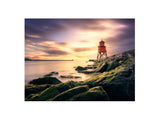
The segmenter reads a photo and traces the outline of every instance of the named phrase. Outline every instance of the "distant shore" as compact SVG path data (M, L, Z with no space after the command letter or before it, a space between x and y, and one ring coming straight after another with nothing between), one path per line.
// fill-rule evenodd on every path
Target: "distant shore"
M75 61L73 59L71 60L39 60L33 59L25 58L25 61Z

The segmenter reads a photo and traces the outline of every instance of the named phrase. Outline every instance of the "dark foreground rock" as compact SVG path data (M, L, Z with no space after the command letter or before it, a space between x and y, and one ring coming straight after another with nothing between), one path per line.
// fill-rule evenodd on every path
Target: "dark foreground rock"
M29 84L41 85L42 84L58 84L62 82L55 77L44 77L42 78L35 79L29 82Z
M72 79L81 78L81 76L77 76L67 75L62 75L59 77L64 78L71 78Z

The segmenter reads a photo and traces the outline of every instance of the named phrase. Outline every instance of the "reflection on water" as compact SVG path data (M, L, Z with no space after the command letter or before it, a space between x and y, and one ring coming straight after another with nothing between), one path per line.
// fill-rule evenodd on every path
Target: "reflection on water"
M79 72L75 71L75 68L73 67L80 66L86 66L88 63L85 61L25 61L25 84L28 84L29 82L30 81L37 78L42 77L47 74L54 71L59 73L58 75L54 75L51 77L56 77L63 82L69 81L71 80L78 81L82 81L89 78L90 76L91 75L87 75L82 73L77 73ZM66 75L81 76L82 78L75 79L71 78L73 79L66 78L62 78L58 77L61 75Z

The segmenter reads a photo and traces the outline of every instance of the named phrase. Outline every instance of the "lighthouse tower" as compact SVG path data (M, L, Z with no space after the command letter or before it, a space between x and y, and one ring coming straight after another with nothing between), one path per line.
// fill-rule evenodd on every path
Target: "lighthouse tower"
M107 58L107 53L105 43L102 39L99 43L98 50L97 59L98 61L103 60L106 58Z

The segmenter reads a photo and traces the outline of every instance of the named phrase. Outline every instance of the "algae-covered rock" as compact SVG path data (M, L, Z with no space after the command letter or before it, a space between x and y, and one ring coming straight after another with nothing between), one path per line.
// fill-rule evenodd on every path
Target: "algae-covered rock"
M62 75L59 77L64 78L72 78L76 79L77 78L81 78L81 76L77 76L67 75Z
M75 87L66 91L59 94L55 97L52 99L49 100L58 101L64 101L68 100L75 95L76 95L83 92L87 91L89 89L87 85L83 85L85 86L81 86Z
M87 91L83 93L81 93L72 97L70 100L73 101L108 101L109 100L109 96L107 94L101 86L97 86L92 88L91 88Z
M28 98L28 101L44 101L54 97L59 94L59 93L56 87L54 86L52 86L48 88L44 90L44 91L37 95L32 96L29 100Z
M75 69L75 70L79 71L84 70L88 69L87 68L79 66Z
M88 74L93 73L94 73L96 68L98 67L94 65L90 66L83 67L79 66L75 68L77 69L74 69L80 73Z
M25 97L26 99L29 95L39 93L46 89L47 88L51 86L49 85L25 85Z
M62 82L55 77L44 77L42 78L35 79L29 82L29 84L41 85L42 84L58 84Z
M29 86L37 86L37 88L42 88L40 87L45 86L49 87L48 89L44 89L40 91L41 90L34 92L29 92L29 93L25 99L27 101L38 101L49 100L49 99L54 97L54 96L59 94L65 91L67 91L67 90L77 86L80 85L78 82L73 81L69 81L65 83L61 83L56 85L27 85L28 87L26 87L25 92L26 90L26 95L30 89L29 88ZM33 87L32 88L33 90Z

